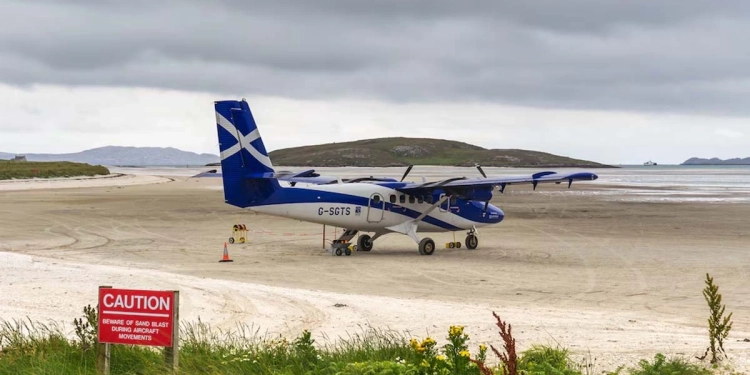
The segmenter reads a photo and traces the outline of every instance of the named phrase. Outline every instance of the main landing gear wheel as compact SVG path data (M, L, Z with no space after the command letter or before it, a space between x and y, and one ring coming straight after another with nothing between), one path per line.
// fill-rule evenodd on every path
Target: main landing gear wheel
M435 249L435 244L433 240L429 238L424 238L420 241L419 246L419 253L422 255L431 255L434 253Z
M235 242L234 238L232 237L231 236L228 240L229 243L232 244Z
M467 248L472 250L477 248L478 244L478 237L475 235L471 234L466 237L465 243Z
M371 237L368 235L364 234L359 237L357 243L357 249L363 251L371 251L373 247L373 242L371 241Z

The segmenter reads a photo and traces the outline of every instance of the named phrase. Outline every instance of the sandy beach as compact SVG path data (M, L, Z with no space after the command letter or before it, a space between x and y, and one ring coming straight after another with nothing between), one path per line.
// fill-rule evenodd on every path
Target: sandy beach
M595 184L577 184L570 191L561 186L544 186L534 193L529 186L516 186L492 201L507 213L504 223L480 231L480 249L440 249L431 257L419 256L415 245L407 236L387 235L378 240L372 253L358 252L349 257L335 257L323 249L322 226L239 210L223 203L220 178L195 179L173 174L150 175L145 172L104 179L39 182L17 181L0 183L0 319L58 320L70 328L85 304L95 304L98 285L181 290L181 315L185 321L201 320L219 328L230 329L243 322L269 334L293 336L308 328L322 341L357 332L369 326L443 338L451 324L466 325L474 347L481 343L501 344L492 315L493 310L513 325L520 350L534 344L558 344L572 349L578 357L593 356L601 371L661 353L691 357L702 354L708 344L705 322L709 312L701 293L706 272L714 276L729 311L733 312L734 327L725 346L736 369L750 372L750 304L750 204L712 192L701 194L667 189L652 196L688 198L679 200L633 199L622 190L635 191L644 187L608 183L605 178ZM218 263L233 224L244 223L250 230L248 243L228 246L233 263ZM431 235L438 244L453 240L452 233ZM466 233L456 232L455 238L462 241ZM329 242L335 229L327 228Z

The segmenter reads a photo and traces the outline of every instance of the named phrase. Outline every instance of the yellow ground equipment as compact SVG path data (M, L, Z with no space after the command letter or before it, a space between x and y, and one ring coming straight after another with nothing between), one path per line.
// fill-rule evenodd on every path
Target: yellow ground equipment
M228 241L231 245L236 242L239 243L245 243L247 238L247 227L243 224L234 224L233 229L232 237L230 237Z
M460 241L456 241L455 235L455 231L453 234L453 242L447 242L445 245L446 248L461 248L461 243Z
M351 256L352 252L357 250L356 245L351 243L347 240L334 240L331 247L333 252L336 256L340 256L343 254L347 256Z

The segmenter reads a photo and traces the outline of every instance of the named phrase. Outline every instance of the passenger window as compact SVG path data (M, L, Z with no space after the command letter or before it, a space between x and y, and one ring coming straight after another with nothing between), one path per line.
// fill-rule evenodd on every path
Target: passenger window
M380 197L379 195L375 195L372 199L374 203L379 203L380 201Z
M404 203L406 202L406 198L405 195L400 195L399 199L400 203Z
M391 194L390 197L390 202L392 203L396 203L396 195Z
M418 198L418 203L421 204L424 202L423 196L419 195L421 196L416 197Z
M411 195L409 197L409 203L415 203L415 197Z

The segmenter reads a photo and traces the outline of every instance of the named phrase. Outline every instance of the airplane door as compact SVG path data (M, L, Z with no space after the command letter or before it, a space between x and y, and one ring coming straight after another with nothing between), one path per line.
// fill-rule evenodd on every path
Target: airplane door
M455 224L456 220L457 219L455 215L451 215L446 213L458 213L458 208L455 203L455 197L450 197L441 203L439 207L439 211L441 219L442 220L450 224ZM443 199L446 194L441 194L439 199Z
M450 200L451 199L446 199L445 201L440 204L439 209L442 212L447 212L449 208ZM439 200L444 198L445 194L443 193L439 195Z
M383 218L384 209L385 203L382 196L376 193L371 196L369 200L368 208L367 217L368 222L380 222Z

